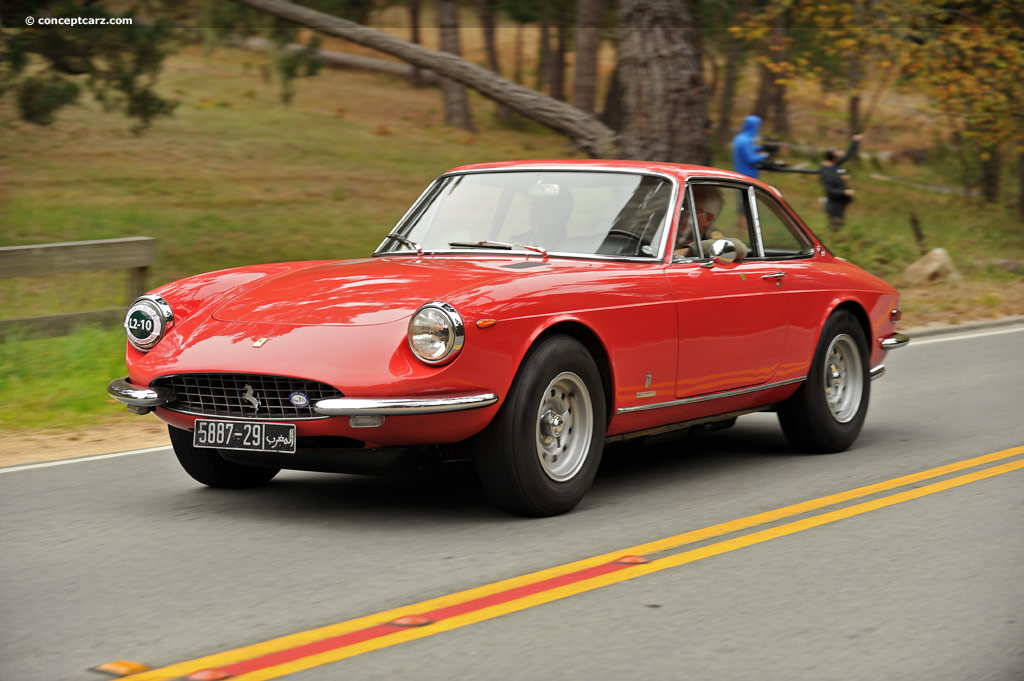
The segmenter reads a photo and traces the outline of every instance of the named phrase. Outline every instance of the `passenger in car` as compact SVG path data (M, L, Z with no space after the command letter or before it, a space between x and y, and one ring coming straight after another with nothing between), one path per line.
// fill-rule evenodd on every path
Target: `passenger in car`
M749 249L743 241L734 237L727 237L717 230L711 229L721 211L725 201L722 192L718 187L710 185L694 185L692 189L696 211L697 225L701 235L701 242L705 255L709 252L714 241L725 238L729 239L736 247L736 261L743 260L749 254ZM674 255L685 257L698 257L698 251L693 236L692 218L686 204L681 212L675 247Z

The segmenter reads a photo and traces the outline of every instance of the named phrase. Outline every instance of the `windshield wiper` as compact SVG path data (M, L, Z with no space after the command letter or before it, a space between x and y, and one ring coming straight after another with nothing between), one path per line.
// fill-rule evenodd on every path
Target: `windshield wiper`
M449 247L460 248L483 248L509 250L516 249L521 249L539 253L547 257L548 253L543 247L518 244L487 240L476 242L465 242L459 241L453 242L449 242Z
M393 233L389 233L384 238L394 240L416 251L418 255L422 255L423 253L421 246L415 242L401 235Z

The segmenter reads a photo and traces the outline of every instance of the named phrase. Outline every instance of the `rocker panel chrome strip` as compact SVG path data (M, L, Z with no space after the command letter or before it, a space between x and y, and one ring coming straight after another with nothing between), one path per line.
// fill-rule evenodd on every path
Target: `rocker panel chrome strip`
M805 381L807 376L797 378L765 385L758 386L682 399L666 402L642 405L617 409L616 414L621 414L680 406L713 400L724 399L760 391L768 390Z

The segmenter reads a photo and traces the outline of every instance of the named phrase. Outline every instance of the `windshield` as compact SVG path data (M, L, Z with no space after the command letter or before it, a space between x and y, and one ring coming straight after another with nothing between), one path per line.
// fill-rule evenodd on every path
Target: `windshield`
M379 248L378 253L397 253L415 251L417 245L423 251L464 251L468 249L517 250L555 254L650 258L660 256L674 185L664 177L633 173L545 170L541 171L504 171L458 174L442 177L431 189L422 202L394 232L402 238L390 238Z

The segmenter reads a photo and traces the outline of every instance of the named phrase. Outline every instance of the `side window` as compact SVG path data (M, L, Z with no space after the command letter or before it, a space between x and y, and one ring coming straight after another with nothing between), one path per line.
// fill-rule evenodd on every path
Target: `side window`
M747 250L752 251L754 247L746 203L746 192L742 189L728 186L693 183L692 190L696 209L695 216L691 214L688 203L688 195L684 200L674 251L676 257L697 257L697 250L693 236L693 217L700 233L705 257L712 241L723 238L727 238L737 242L738 250L746 255Z
M807 256L813 252L812 244L792 220L782 207L759 191L756 195L756 205L762 241L764 248L764 258L769 259L775 259Z

